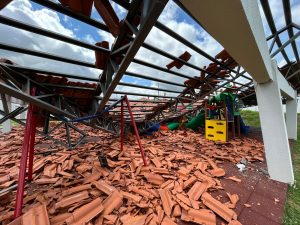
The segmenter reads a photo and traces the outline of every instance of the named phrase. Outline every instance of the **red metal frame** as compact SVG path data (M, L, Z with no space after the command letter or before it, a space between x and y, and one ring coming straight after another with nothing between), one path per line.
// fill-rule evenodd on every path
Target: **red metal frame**
M28 170L28 180L31 181L32 181L33 168L34 150L35 138L36 134L37 116L35 115L37 112L37 107L35 106L33 106L32 118L32 122L31 124L32 126L30 130L30 135L29 152Z
M22 153L20 162L20 166L18 180L18 186L16 196L16 201L15 205L14 218L18 218L22 213L23 198L25 185L26 170L27 164L27 160L29 157L28 174L28 180L32 180L33 157L34 153L34 145L36 129L36 124L37 120L36 119L35 112L37 111L37 107L30 104L28 108L27 114L27 118L25 127L24 136L24 141L22 147ZM36 88L32 88L31 93L31 95L35 95Z
M125 101L129 112L132 124L133 125L136 138L137 141L140 149L141 155L143 160L144 166L147 166L147 163L144 151L142 147L139 134L134 118L130 104L128 99L126 95L125 94L124 99L121 103L121 151L123 151L124 133L124 114L123 110L124 110L123 102Z

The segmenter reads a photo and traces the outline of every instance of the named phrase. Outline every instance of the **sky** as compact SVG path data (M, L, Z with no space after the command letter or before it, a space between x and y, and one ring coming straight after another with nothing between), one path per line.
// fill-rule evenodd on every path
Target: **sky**
M70 17L61 14L43 7L28 0L14 0L0 12L1 15L53 31L80 40L93 44L102 41L109 41L111 47L114 41L112 35L106 32L85 24ZM95 52L90 50L38 35L0 24L0 42L8 44L54 54L65 57L85 61L91 63L95 62ZM212 56L214 56L224 48L177 6L173 1L169 1L159 18L159 21L185 38ZM62 72L89 77L98 78L102 71L97 69L88 68L60 62L22 54L0 50L0 57L5 57L21 65L53 71ZM211 62L205 58L156 28L154 27L148 36L145 42L163 50L176 56L181 55L184 51L189 51L192 56L189 62L194 65L201 67L207 65ZM127 71L134 72L176 82L183 83L185 79L160 71L131 63ZM137 58L164 67L171 60L141 47L135 58ZM173 89L181 91L184 88L171 85L130 77L125 74L121 81L147 86L157 87L169 89ZM285 23L282 4L281 0L269 0L271 8L277 29L284 27ZM291 0L293 22L300 25L300 0ZM191 77L195 76L199 76L199 71L183 65L181 69L171 69L185 74ZM157 91L118 86L117 90L122 91L139 92L151 94L158 94ZM113 2L111 3L121 21L126 15L127 11ZM270 31L268 27L261 6L260 9L266 36L270 35ZM280 53L275 58L279 66L286 64ZM99 21L103 21L95 9L93 8L91 17ZM295 58L289 45L286 49L290 59ZM286 32L280 35L282 43L286 42L288 37ZM238 81L243 82L248 81L241 77ZM174 96L177 94L171 93L165 93L169 96ZM298 37L296 45L300 46L300 41ZM116 94L112 97L119 97ZM277 49L276 45L273 50ZM166 94L161 92L160 95Z

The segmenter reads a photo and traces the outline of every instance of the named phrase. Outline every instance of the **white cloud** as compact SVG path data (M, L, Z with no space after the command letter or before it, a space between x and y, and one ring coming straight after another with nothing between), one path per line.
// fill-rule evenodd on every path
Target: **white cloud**
M96 42L96 41L93 37L92 35L88 34L86 34L83 39L87 42L89 42L91 44L95 44Z
M61 56L93 63L95 60L94 52L86 49L69 44L39 35L14 28L3 25L0 25L0 41L7 44L40 51ZM30 2L26 0L15 0L1 11L1 15L36 26L74 38L78 38L72 30L64 27L57 13L45 8L38 10L34 10ZM1 51L0 56L8 58L22 65L41 68L49 70L78 74L94 74L95 78L100 73L95 70L88 68L40 58L27 55L4 51Z

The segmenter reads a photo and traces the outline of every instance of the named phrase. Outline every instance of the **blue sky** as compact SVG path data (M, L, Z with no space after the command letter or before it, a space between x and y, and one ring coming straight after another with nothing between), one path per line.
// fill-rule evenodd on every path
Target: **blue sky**
M27 0L15 0L0 12L0 14L38 26L94 44L95 42L106 40L112 44L113 40L112 36L106 32L102 31L71 18L44 8L39 5ZM48 38L0 25L0 33L2 29L0 41L9 44L31 48L38 50L73 58L89 62L94 62L94 52ZM222 46L207 33L173 2L170 1L158 20L170 28L177 31L181 35L200 48L213 56L222 50ZM59 71L87 76L98 77L101 71L57 62L9 52L1 51L0 57L4 57L9 58L17 63L50 70ZM200 67L207 65L209 61L197 53L191 50L171 37L158 30L154 27L145 41L174 55L179 55L187 50L192 53L191 63ZM185 79L170 75L153 69L142 67L132 63L128 70L134 72L143 74L149 76L153 76L182 83ZM141 48L136 57L163 67L171 61L164 57L145 49ZM278 0L270 0L270 5L276 25L278 29L285 25L285 21L283 17L283 11L282 2ZM294 22L300 24L300 0L292 0L292 14ZM124 76L122 81L146 85L157 86L158 82L153 82L146 80L133 78L128 76ZM174 69L173 70L192 76L199 76L199 71L183 66L180 70ZM126 10L112 2L112 4L120 20L126 16ZM264 15L261 10L266 36L270 34ZM182 88L164 84L159 84L162 88L183 90ZM279 65L284 65L283 57L279 54L275 57ZM94 8L92 14L92 18L103 21L97 12ZM127 88L120 86L117 90L128 91L141 91L134 88ZM288 39L286 32L279 36L283 43ZM290 57L294 58L290 45L286 50ZM158 93L151 91L147 91L147 93ZM299 38L297 41L299 47ZM274 51L278 48L275 46Z

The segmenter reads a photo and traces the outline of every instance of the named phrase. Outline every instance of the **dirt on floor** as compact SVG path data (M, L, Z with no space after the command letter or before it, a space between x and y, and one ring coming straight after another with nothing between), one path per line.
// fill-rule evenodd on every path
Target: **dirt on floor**
M20 224L34 219L40 224L121 224L140 225L147 224L151 225L158 224L168 225L177 224L197 224L264 225L281 224L286 195L287 185L273 181L268 178L261 139L258 131L240 139L232 139L228 143L214 142L205 139L203 134L190 131L165 131L157 132L150 136L142 136L141 142L146 154L146 167L144 164L134 135L128 135L125 141L124 152L120 151L120 138L105 132L80 125L80 129L86 132L88 136L79 146L70 150L64 147L55 145L50 141L37 136L33 169L33 181L26 184L24 199L23 216L11 224ZM17 183L23 138L23 129L16 126L10 134L1 134L0 143L0 222L5 225L12 221L14 212L16 191L2 191ZM54 134L54 139L65 141L63 129L58 129ZM80 136L72 135L72 141L76 140Z

